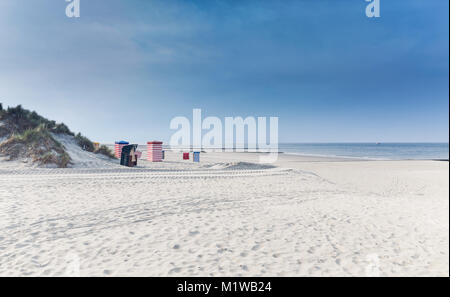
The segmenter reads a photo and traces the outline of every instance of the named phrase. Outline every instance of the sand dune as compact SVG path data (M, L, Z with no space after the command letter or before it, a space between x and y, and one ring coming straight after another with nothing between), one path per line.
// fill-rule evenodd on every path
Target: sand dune
M118 166L117 162L114 162L109 158L105 156L98 154L91 153L83 150L77 145L72 136L67 135L63 135L53 134L53 137L62 144L63 144L70 156L72 160L72 164L67 167L74 168L95 168L116 167Z

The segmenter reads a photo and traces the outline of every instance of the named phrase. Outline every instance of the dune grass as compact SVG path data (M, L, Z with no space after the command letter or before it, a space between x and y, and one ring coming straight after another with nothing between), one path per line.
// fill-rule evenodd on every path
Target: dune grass
M100 149L95 150L94 153L99 154L101 154L110 158L115 159L116 157L112 150L107 147L108 146L103 145L98 148Z
M5 137L10 138L5 151L14 157L16 153L10 150L10 146L19 145L30 144L34 145L28 149L34 159L43 164L48 164L56 160L58 166L70 163L70 158L64 147L55 140L51 135L54 134L62 134L72 136L76 142L82 149L86 151L104 155L114 159L114 155L106 146L99 148L96 152L93 142L79 133L75 135L64 123L57 123L41 116L34 111L30 111L25 109L20 105L3 109L3 105L0 102L0 137ZM35 150L39 140L48 143L48 148L54 150L53 152L47 152L39 151L43 154L39 156L35 153L29 150ZM24 153L22 149L17 153Z
M60 168L66 168L72 160L62 144L54 139L52 136L47 130L44 125L41 125L36 128L29 129L22 133L18 134L14 134L7 140L0 145L0 152L8 156L12 160L20 158L31 158L33 163L37 163L40 166L50 165L54 164Z
M57 123L54 121L49 120L41 116L34 111L30 111L25 109L20 105L14 107L8 107L6 110L0 109L0 120L4 122L3 130L5 130L9 134L19 133L23 133L27 130L35 129L42 125L45 129L52 133L61 134L65 134L69 135L74 136L74 133L63 123Z
M79 133L75 136L75 139L78 145L84 150L90 152L94 152L95 148L93 142L88 139L87 137L83 136Z

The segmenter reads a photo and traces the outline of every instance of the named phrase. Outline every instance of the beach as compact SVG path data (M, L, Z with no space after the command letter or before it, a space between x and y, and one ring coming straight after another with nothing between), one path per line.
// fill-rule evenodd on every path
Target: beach
M390 1L370 0L348 1L136 1L41 0L37 6L25 1L0 1L0 89L0 277L155 277L146 281L152 290L182 295L222 295L279 294L283 291L299 291L299 277L450 277L449 152L449 21L450 1Z
M352 159L309 157L280 154L277 162L271 165L258 165L259 153L201 153L201 163L181 160L181 153L167 152L165 162L153 163L140 160L137 168L120 167L116 162L99 160L64 169L44 169L13 165L5 161L0 162L0 276L347 276L449 276L449 163L439 161L367 161Z

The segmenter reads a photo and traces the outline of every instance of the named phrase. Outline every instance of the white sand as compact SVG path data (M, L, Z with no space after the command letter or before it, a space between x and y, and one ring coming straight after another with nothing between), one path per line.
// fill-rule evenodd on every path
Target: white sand
M221 153L201 154L201 164L181 160L181 154L168 153L168 160L163 163L140 162L139 168L127 169L89 154L89 158L66 143L76 161L72 169L41 169L12 166L10 162L0 161L0 276L59 276L70 275L93 276L375 276L449 276L449 162L415 161L359 161L282 155L274 168L257 166L257 154Z

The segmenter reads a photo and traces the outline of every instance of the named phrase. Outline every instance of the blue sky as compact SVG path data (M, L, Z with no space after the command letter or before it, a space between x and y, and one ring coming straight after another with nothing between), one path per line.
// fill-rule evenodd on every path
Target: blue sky
M365 15L366 2L362 0L289 1L203 0L176 1L172 0L81 0L81 19L70 19L65 17L65 0L34 0L32 6L28 1L0 0L0 101L5 105L22 105L55 120L65 122L73 130L80 131L92 139L107 142L123 139L141 143L155 139L168 140L173 132L169 128L170 120L176 116L191 116L193 108L202 108L204 116L279 116L279 142L448 142L449 128L449 2L442 0L381 0L381 19L368 19Z

